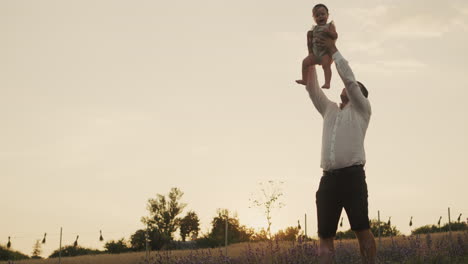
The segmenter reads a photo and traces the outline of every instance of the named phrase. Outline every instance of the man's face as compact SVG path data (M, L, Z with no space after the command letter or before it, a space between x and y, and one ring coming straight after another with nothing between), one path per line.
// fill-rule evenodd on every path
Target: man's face
M320 8L316 8L313 12L313 15L314 19L318 26L319 25L325 25L327 22L328 18L328 14L327 10L323 7L318 7Z
M342 93L340 95L341 100L343 104L344 104L348 103L349 99L347 95L346 89L344 88L343 87Z

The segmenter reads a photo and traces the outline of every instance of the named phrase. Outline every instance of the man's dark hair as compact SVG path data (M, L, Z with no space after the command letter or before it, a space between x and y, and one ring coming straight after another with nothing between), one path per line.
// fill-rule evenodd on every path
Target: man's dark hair
M320 4L317 4L313 7L312 12L313 12L317 9L321 7L325 8L325 9L327 12L328 14L329 11L327 7L323 4L319 3Z
M367 98L368 98L368 90L366 88L361 82L357 81L358 85L359 84L362 94Z

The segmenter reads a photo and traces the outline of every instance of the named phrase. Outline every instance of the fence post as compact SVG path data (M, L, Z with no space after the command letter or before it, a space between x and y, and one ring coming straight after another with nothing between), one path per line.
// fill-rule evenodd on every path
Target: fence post
M380 211L378 211L378 234L379 245L378 247L380 251L381 245L381 234L380 219Z
M145 255L146 263L149 264L149 225L147 225L147 228L145 234Z
M450 211L450 207L448 207L448 221L449 233L449 237L451 248L452 246L452 239L451 224L451 218Z
M61 264L61 260L62 244L62 226L60 229L60 235L59 250L59 264Z
M225 255L227 258L227 254L228 238L228 214L226 214L225 232Z
M451 222L450 211L450 207L448 207L448 220L449 234L451 237Z
M305 224L304 222L305 230L305 239L307 239L307 214L305 214Z

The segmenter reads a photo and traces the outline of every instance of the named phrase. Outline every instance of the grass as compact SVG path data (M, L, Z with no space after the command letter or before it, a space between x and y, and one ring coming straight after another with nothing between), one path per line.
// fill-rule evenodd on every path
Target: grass
M164 251L151 251L150 264L219 264L223 263L238 264L248 264L317 263L318 241L301 242L273 241L273 242L241 243L228 246L227 257L224 253L225 248L211 249ZM381 245L376 237L379 263L391 264L402 263L414 264L425 263L468 263L468 231L453 232L450 240L448 233L437 233L428 235L410 236L406 237L402 236L392 238L381 238ZM145 264L145 252L136 252L134 253L91 255L75 257L62 257L62 264ZM337 263L360 263L360 258L357 240L337 240L335 244L336 250L335 259ZM58 264L58 259L54 259L14 261L15 264ZM0 262L0 264L6 264L9 262Z

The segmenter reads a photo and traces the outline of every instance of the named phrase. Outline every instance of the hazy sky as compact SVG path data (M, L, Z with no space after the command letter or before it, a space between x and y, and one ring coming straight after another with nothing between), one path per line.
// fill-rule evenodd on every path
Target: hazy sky
M213 0L183 1L38 1L0 0L0 243L5 245L10 235L14 249L30 254L35 240L49 233L43 256L58 248L59 227L64 227L64 244L71 244L79 234L81 246L103 248L98 240L100 228L106 240L126 238L142 226L140 218L147 215L146 202L157 194L167 194L172 186L186 192L182 200L201 217L202 231L206 233L218 207L237 212L242 224L257 228L267 226L261 210L249 208L249 197L259 189L258 183L270 180L283 181L284 207L273 214L273 231L295 225L308 213L308 233L316 235L315 193L321 176L320 159L322 120L303 87L293 81L300 77L300 63L307 54L305 33L312 25L311 9L315 3L308 1L235 1ZM360 0L325 2L339 34L337 46L352 67L357 78L367 86L373 110L366 141L370 218L376 218L378 209L384 221L390 216L399 229L408 235L410 215L415 226L435 224L440 216L447 222L447 207L451 206L452 218L468 216L467 176L468 122L466 103L468 96L468 51L468 2L461 0L448 1ZM337 100L343 86L333 65L332 88L326 92L330 99ZM323 82L323 71L318 68L319 80ZM347 219L342 229L350 228Z

